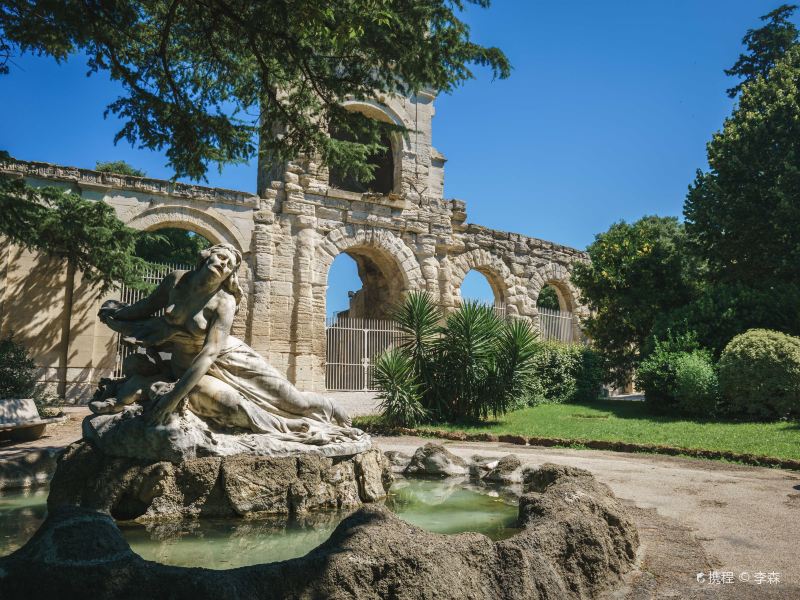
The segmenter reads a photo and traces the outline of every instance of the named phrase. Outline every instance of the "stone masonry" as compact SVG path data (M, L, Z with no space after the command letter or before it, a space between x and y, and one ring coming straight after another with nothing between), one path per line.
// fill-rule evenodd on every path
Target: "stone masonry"
M13 160L0 164L2 171L23 176L33 185L64 185L90 199L107 202L127 225L148 231L171 226L193 230L215 243L229 242L246 256L239 276L249 292L239 311L233 332L261 353L301 388L324 390L326 289L329 268L338 254L346 253L355 259L364 287L351 300L350 316L385 317L391 306L410 290L426 290L448 311L460 303L460 284L471 269L484 274L493 288L496 303L505 305L508 313L538 321L536 301L544 285L555 287L563 311L573 312L575 330L586 312L570 279L572 265L587 258L581 251L544 240L468 224L464 201L443 198L444 158L432 145L433 93L410 98L387 98L380 102L346 102L346 107L377 119L404 125L409 132L393 139L394 189L388 194L357 193L330 187L327 168L313 159L303 158L284 164L260 164L258 194L101 173L89 170ZM79 280L75 293L71 338L66 346L58 335L64 323L62 266L0 241L0 337L12 332L30 347L47 380L60 376L68 380L68 397L85 402L90 388L114 366L114 339L94 318L102 300ZM58 371L58 348L69 348ZM32 292L49 302L29 302Z

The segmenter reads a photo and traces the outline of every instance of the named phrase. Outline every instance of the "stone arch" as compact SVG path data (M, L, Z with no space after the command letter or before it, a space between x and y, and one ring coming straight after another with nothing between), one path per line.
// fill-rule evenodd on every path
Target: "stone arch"
M554 289L558 298L561 311L575 313L583 312L579 301L580 293L571 281L569 270L563 265L556 263L549 263L537 269L531 280L530 296L534 306L542 289L548 285Z
M516 280L509 268L501 258L484 249L475 249L451 258L451 284L454 298L460 297L460 288L468 272L474 270L479 272L486 277L495 294L495 301L500 304L505 305L511 314L526 314L524 293L520 295Z
M327 286L328 271L335 257L341 253L363 250L380 259L393 261L402 280L402 285L406 290L425 289L425 282L419 265L413 252L401 239L388 231L369 227L360 227L348 225L330 231L317 247L314 271L314 285Z
M200 234L213 243L228 243L244 254L249 251L249 245L237 227L228 219L210 207L204 210L186 206L172 205L161 205L146 209L129 220L126 225L133 228L150 231L170 227L190 229Z

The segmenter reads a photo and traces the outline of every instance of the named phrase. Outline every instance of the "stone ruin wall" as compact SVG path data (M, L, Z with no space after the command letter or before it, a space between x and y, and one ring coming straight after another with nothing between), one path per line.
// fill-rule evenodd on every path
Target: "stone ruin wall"
M574 329L586 312L570 279L572 265L587 258L581 251L539 239L468 224L464 201L443 199L444 157L431 145L432 94L415 97L384 99L383 103L347 103L349 108L406 126L410 132L393 140L395 163L394 190L388 194L362 194L329 187L327 168L310 158L279 165L261 164L258 195L16 160L0 165L3 171L25 176L33 185L65 185L87 198L108 202L127 225L148 231L170 226L191 229L215 243L229 242L246 257L239 275L247 294L238 313L233 332L265 356L301 388L324 390L326 292L328 272L335 257L345 252L356 260L365 287L351 302L351 316L386 317L392 304L410 290L426 290L447 311L459 304L461 282L471 269L486 275L498 302L506 306L508 314L537 319L536 299L544 284L555 287L563 310L574 312ZM63 276L44 273L61 267L6 243L0 245L0 336L12 332L31 348L47 379L67 377L69 398L85 402L96 381L114 366L114 337L93 317L103 300L79 281L67 357L58 335L63 319ZM30 302L33 288L40 300Z

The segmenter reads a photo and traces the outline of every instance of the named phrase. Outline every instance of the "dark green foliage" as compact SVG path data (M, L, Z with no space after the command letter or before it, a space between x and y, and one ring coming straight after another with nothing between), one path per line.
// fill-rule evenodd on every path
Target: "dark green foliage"
M26 348L14 341L11 336L0 340L0 399L9 398L32 398L36 387L36 365L30 357Z
M420 386L416 381L413 375L413 365L409 356L400 349L392 349L380 355L375 363L374 382L379 390L378 397L381 401L380 408L384 420L388 425L407 427L413 427L426 420L427 414L420 402Z
M506 408L503 397L494 396L491 384L495 362L498 356L498 341L504 324L490 306L473 301L467 301L447 317L445 327L436 345L436 360L434 370L436 381L434 411L452 418L460 417L481 418L490 410L495 414L504 412Z
M136 242L135 249L135 255L151 263L162 264L173 264L194 265L197 261L199 252L212 245L207 239L200 235L187 230L175 228L166 228L151 232L141 232Z
M754 289L765 286L800 281L800 46L794 46L772 70L767 78L758 78L744 87L737 107L708 145L709 172L699 172L688 194L684 208L687 231L691 238L693 252L709 263L708 280L713 283L735 283Z
M800 338L769 330L753 329L734 337L722 353L719 364L719 378L721 392L732 413L763 419L800 416Z
M560 306L557 293L555 289L552 286L546 285L541 290L537 299L537 307L555 310L560 310Z
M685 414L702 417L713 417L718 414L719 390L719 384L718 375L709 353L701 350L689 353L683 353L677 356L674 363L675 373L675 386L674 393L678 410Z
M727 90L728 95L733 98L740 92L744 85L760 76L765 77L774 66L785 54L788 49L798 42L798 31L796 27L789 19L796 9L797 5L788 5L784 4L759 18L768 24L761 28L748 30L742 40L748 52L740 55L737 61L732 68L725 71L726 75L738 77L742 80L735 86Z
M304 154L321 154L325 160L362 174L372 172L366 160L371 151L361 143L333 141L319 125L335 118L347 127L370 133L356 138L373 145L380 140L380 125L357 112L345 112L338 103L345 98L375 99L387 93L412 94L425 89L447 92L472 77L471 65L485 66L501 78L509 76L510 66L502 51L471 43L468 26L457 17L466 4L488 7L489 0L372 0L224 0L196 1L36 2L21 0L0 3L0 43L10 46L13 52L25 51L49 55L60 61L76 53L86 54L90 71L104 70L124 87L126 93L107 107L125 123L116 137L150 149L164 150L178 177L203 178L210 163L237 163L253 158L260 150L277 162Z
M136 168L123 161L115 161L103 162L97 161L95 169L100 172L118 174L139 177L145 177L146 173L142 170Z
M544 342L537 348L534 360L534 373L526 402L530 405L545 403L586 402L596 400L600 392L603 375L600 356L587 346L554 342Z
M0 233L21 246L46 253L65 260L82 273L85 280L99 283L102 292L122 282L132 287L144 287L140 274L144 262L133 255L138 232L125 226L116 216L113 208L103 202L86 200L66 190L54 187L34 188L25 184L23 179L0 176Z
M675 218L650 216L630 224L623 222L616 223L606 232L596 236L595 240L587 249L591 262L576 264L572 276L573 282L580 288L584 300L594 312L585 322L586 331L603 357L609 380L623 386L630 378L635 367L642 358L642 350L650 337L657 318L692 301L698 295L700 276L702 272L701 264L687 252L687 237L683 226Z
M407 386L419 386L422 405L432 420L480 419L503 413L524 398L531 384L536 343L536 337L529 323L521 320L503 320L498 317L492 307L475 302L466 302L447 317L445 325L440 327L441 312L426 293L410 293L396 311L395 316L404 334L404 339L398 350L410 365ZM384 395L402 387L399 383L378 383Z
M645 393L646 402L657 411L666 412L677 409L678 402L676 396L677 374L676 364L678 360L687 355L700 351L699 345L694 335L673 335L669 333L666 340L655 340L652 344L652 350L639 366L636 375L637 387Z
M719 357L726 344L736 335L750 328L763 328L779 330L791 334L800 334L800 287L797 283L764 281L762 285L753 288L736 282L708 284L693 301L668 313L657 315L652 333L657 338L664 338L670 330L674 333L690 333L695 335L701 346L710 349L715 357ZM646 345L645 352L650 348Z

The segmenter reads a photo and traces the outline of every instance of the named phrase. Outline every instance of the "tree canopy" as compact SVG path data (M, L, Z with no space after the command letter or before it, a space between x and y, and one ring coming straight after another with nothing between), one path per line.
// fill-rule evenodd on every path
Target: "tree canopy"
M199 252L211 245L209 241L201 235L183 229L173 228L165 228L152 232L140 232L135 247L135 252L137 256L151 263L193 265L197 262Z
M72 268L80 270L85 280L98 283L102 292L122 282L134 287L143 287L141 272L144 262L133 255L139 232L124 225L110 206L102 202L90 201L66 190L54 187L34 188L26 184L23 178L0 177L0 232L22 247L45 252L55 257L65 259Z
M119 161L110 161L106 162L98 161L96 163L95 170L106 173L111 173L134 176L137 177L145 177L146 175L145 171L134 167L126 162L121 160Z
M747 52L740 55L736 63L724 73L742 79L738 84L726 91L731 98L737 95L745 84L753 80L759 75L766 76L769 72L785 54L787 50L798 42L798 31L796 27L789 19L798 6L784 4L759 18L768 24L758 29L749 29L743 38L741 43L746 46Z
M800 46L796 45L787 52L766 77L758 77L743 88L737 107L708 145L709 172L699 172L685 201L684 211L687 227L695 252L709 263L710 280L758 287L777 282L800 280Z
M585 323L586 331L604 355L607 370L613 380L619 384L626 382L650 340L654 325L659 316L687 304L696 296L700 279L700 264L686 251L687 237L683 225L674 217L648 216L630 224L623 221L612 225L609 230L596 236L595 240L587 249L591 262L576 264L571 278L581 290L583 298L593 312Z
M508 77L511 65L500 49L483 47L470 40L468 27L458 16L468 3L488 8L490 0L161 0L98 2L32 2L24 0L0 0L0 44L14 52L35 52L61 61L76 53L86 54L90 72L105 71L122 84L125 93L107 107L125 123L116 138L165 152L177 177L203 178L211 162L221 165L249 160L259 152L258 136L266 143L261 150L280 160L313 153L362 179L374 169L367 160L379 142L382 125L356 112L344 111L339 103L346 98L377 99L384 94L414 94L424 89L446 92L473 76L472 65L487 67L498 77ZM359 142L331 139L322 125L333 118Z

